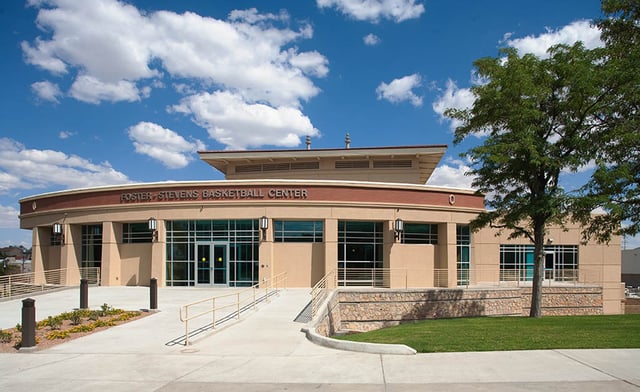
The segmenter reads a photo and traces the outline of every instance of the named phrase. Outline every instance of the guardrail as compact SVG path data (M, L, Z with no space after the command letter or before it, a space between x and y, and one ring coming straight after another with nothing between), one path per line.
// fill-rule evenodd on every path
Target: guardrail
M336 270L332 270L313 286L311 293L312 298L311 301L311 317L314 318L318 311L320 306L324 301L327 297L330 289L337 287L337 279Z
M68 269L59 269L0 276L0 298L4 299L52 290L64 287L75 286L80 284L80 279L87 279L90 284L100 284L100 267L85 267L79 269L79 274L74 274L77 277L68 281Z
M180 314L180 321L185 323L185 346L190 344L189 322L197 318L210 314L212 318L211 328L215 328L216 324L224 320L235 317L239 319L242 312L248 309L255 309L257 303L264 301L269 301L269 296L279 292L280 289L286 288L287 273L283 272L260 283L234 293L204 299L181 306L179 310ZM218 319L216 313L224 309L231 310L230 314L226 315L224 319Z

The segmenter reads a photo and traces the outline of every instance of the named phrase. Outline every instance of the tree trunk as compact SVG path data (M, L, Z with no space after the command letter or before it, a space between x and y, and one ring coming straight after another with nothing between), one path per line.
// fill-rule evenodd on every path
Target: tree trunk
M537 221L534 224L534 273L532 285L532 290L530 310L530 317L539 318L542 316L542 311L541 307L542 299L542 291L544 272L545 261L544 248L544 232L545 224Z

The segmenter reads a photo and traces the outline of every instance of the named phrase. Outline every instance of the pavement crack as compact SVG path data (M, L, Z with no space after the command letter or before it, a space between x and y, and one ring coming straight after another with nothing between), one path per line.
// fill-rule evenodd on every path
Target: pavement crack
M551 350L556 353L561 355L571 360L594 370L612 378L638 388L640 388L640 385L625 379L616 376L612 374L594 366L588 363L578 359L566 353L556 350Z
M384 363L384 359L382 354L379 355L380 361L382 378L384 389L385 392L387 392L387 385L385 372Z

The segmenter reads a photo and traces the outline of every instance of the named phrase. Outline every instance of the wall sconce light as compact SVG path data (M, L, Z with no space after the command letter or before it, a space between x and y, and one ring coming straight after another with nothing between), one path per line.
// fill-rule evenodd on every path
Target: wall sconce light
M154 218L152 217L148 219L148 228L152 233L152 240L153 242L157 241L158 236L157 227L157 220Z
M402 234L404 230L404 223L402 219L398 218L397 218L394 223L395 240L398 241L401 237Z
M268 228L268 218L265 216L264 216L260 218L259 223L259 228L261 229L262 233L262 240L265 241L266 241L266 232Z
M56 236L59 240L61 245L64 245L64 235L63 228L62 224L58 223L54 223L52 227L52 231L55 237Z

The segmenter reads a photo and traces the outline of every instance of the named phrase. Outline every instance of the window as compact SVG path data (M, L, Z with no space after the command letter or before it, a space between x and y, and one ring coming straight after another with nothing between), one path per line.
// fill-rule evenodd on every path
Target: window
M338 221L338 284L343 286L352 285L375 285L382 282L382 274L375 270L383 267L383 222L351 221Z
M274 242L323 242L323 221L282 221L274 220Z
M529 244L523 245L512 245L500 245L500 277L501 281L533 281L535 259L534 250L534 246ZM561 281L571 281L577 279L578 261L578 245L545 245L544 250L545 256L544 279L549 279Z
M228 246L228 256L224 266L225 272L228 276L227 284L232 287L250 286L258 282L259 234L258 219L254 220L185 220L167 221L167 245L166 282L167 286L194 286L196 282L197 251L196 244L211 243Z
M134 243L149 243L153 241L153 233L149 229L147 221L142 223L123 223L122 242L127 244Z
M457 225L456 230L457 264L456 262L457 272L457 285L469 285L470 258L470 251L471 237L469 225Z
M427 244L438 245L438 228L437 224L417 223L408 223L404 222L404 231L402 237L402 243L409 244Z
M102 245L102 227L101 223L96 225L82 225L81 252L81 267L101 267Z

